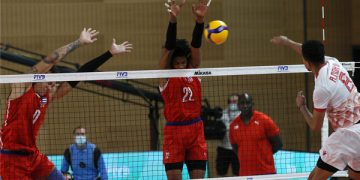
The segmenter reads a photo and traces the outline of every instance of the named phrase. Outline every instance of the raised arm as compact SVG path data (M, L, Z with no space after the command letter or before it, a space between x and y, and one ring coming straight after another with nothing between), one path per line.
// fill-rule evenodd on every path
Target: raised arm
M196 19L196 23L193 31L191 45L191 59L190 64L192 68L196 68L200 67L201 61L201 56L200 49L202 41L203 32L204 28L204 18L207 11L208 6L207 5L207 1L203 0L199 0L197 4L193 4L192 9L192 11Z
M177 24L177 17L180 13L182 6L185 4L186 0L182 0L181 4L176 4L176 0L172 0L169 2L164 4L167 9L168 14L169 12L169 22L166 34L166 38L165 45L163 49L159 64L160 69L168 69L168 63L170 52L175 49L176 44Z
M53 66L59 62L67 55L76 49L84 45L90 44L96 41L96 36L99 32L90 28L88 29L84 28L84 29L81 33L79 38L76 40L70 43L55 50L47 56L41 61L32 67L32 73L47 73Z
M302 55L301 48L302 44L294 41L285 36L276 36L271 39L271 43L278 45L280 45L291 48L292 49L298 54L301 56Z
M93 59L82 66L81 66L77 72L92 72L94 71L108 60L113 56L121 54L128 53L133 49L132 44L128 43L128 41L126 41L118 45L115 40L114 38L110 48L110 49L101 55ZM58 89L54 92L52 96L54 99L58 99L64 96L70 92L79 82L80 81L71 81L69 82L63 82Z
M166 34L166 39L164 48L162 50L162 54L160 58L159 65L160 69L170 69L169 64L170 55L172 50L174 50L176 46L177 26L177 17L180 13L183 6L186 2L186 0L182 0L180 4L177 4L175 0L171 0L170 2L164 4L167 9L168 14L169 12L169 22ZM164 86L166 84L167 80L166 78L161 78L159 81L160 86Z
M99 33L95 30L90 29L92 28L87 29L85 27L84 29L81 33L79 38L71 43L70 43L55 50L31 68L31 72L28 73L47 73L53 66L59 62L68 54L81 46L88 44L90 44L96 41L96 35ZM9 99L14 99L21 96L27 91L28 91L31 86L31 83L15 83L11 85L11 92L9 96Z

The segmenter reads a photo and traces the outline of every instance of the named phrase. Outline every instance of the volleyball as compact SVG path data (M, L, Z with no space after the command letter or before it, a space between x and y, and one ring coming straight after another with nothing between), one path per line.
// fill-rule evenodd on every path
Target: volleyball
M205 27L204 32L205 39L210 42L214 44L219 45L223 43L227 40L229 31L228 32L228 27L223 21L217 20L213 20L215 21L212 21Z

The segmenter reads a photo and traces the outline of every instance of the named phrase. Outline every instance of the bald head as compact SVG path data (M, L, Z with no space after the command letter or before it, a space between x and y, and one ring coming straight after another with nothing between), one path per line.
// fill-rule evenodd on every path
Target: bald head
M252 103L252 96L251 95L247 93L242 93L244 94L240 94L239 97L239 101L243 101L243 102L247 101Z
M253 99L251 95L247 93L242 93L244 94L240 94L239 97L238 105L239 109L241 112L241 116L252 116L253 104Z

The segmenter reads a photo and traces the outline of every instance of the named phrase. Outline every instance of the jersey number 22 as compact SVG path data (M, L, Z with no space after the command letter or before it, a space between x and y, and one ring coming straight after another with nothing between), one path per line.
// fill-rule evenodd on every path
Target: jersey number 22
M193 94L193 93L190 87L183 87L183 91L184 95L182 99L182 102L185 102L194 101L193 96L192 98Z

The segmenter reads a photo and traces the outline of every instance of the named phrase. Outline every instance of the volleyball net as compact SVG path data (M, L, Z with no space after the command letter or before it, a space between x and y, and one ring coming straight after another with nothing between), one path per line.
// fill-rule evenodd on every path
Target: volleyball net
M46 116L45 122L42 126L37 139L37 144L40 151L48 156L60 170L63 158L64 150L74 143L73 128L80 126L86 128L87 140L100 148L103 154L108 175L110 179L166 179L166 174L162 163L163 131L165 120L163 114L164 104L158 89L159 78L184 77L200 77L202 89L202 118L204 122L209 161L207 166L206 177L217 177L215 165L216 164L217 148L220 144L222 138L220 130L214 126L228 105L227 100L230 94L250 93L253 97L254 109L262 112L270 116L280 129L280 135L284 145L282 150L274 154L275 164L277 175L263 176L259 179L273 178L278 179L286 178L305 178L315 165L319 156L318 151L321 146L321 133L314 133L309 130L295 103L296 93L300 90L305 90L310 107L312 102L313 76L301 65L277 65L275 66L262 66L168 70L121 71L105 72L72 73L30 74L19 74L8 68L2 67L3 74L11 75L0 75L1 114L4 118L6 100L11 90L10 84L28 82L32 83L45 82L55 82L59 84L65 81L80 81L77 87L62 99L50 103ZM354 72L356 65L352 62L342 63L350 72ZM184 164L183 175L184 180L188 178L188 173Z

